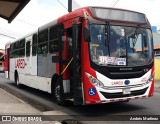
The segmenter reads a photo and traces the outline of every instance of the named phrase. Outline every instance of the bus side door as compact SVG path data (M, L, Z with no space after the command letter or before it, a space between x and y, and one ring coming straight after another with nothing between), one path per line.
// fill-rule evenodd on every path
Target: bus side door
M31 46L31 39L29 39L31 38L27 39L26 44L26 50L25 63L25 84L29 86L30 86L30 85L31 81L30 83L31 79L31 66L30 68L31 61L29 60L31 60L30 56Z
M72 33L72 41L71 56L73 59L71 67L71 85L73 89L73 95L74 103L75 105L82 104L83 104L83 98L82 89L81 72L81 36L82 32L81 28L82 28L81 24L75 24L74 26L73 24Z

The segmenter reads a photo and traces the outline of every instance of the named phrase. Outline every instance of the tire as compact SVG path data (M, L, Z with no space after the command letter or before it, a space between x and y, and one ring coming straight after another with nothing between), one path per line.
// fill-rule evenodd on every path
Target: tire
M15 81L16 85L18 88L22 88L22 84L19 83L19 77L17 71L15 74Z
M54 86L53 91L53 95L55 100L58 105L62 105L62 106L66 105L67 101L66 100L63 96L60 89L61 88L59 79L58 79L53 83L55 83Z

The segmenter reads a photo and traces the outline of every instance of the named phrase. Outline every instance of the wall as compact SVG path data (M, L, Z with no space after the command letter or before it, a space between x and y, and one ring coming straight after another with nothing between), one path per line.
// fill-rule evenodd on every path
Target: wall
M157 56L155 59L155 80L160 80L160 57L158 58Z

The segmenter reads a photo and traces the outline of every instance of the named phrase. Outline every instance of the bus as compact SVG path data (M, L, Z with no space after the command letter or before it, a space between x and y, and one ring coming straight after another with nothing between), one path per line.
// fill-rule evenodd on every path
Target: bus
M4 72L4 61L1 61L0 59L0 72Z
M52 94L54 100L60 105L65 105L68 101L72 101L76 105L81 105L100 104L114 102L130 101L131 99L146 98L153 96L154 90L154 61L153 40L151 26L145 14L138 12L116 8L100 7L91 6L78 9L63 16L49 23L38 28L38 30L21 38L17 39L6 46L6 55L8 63L6 71L6 75L11 81L15 81L17 86L20 87L24 85L44 91Z
M4 72L4 50L2 49L0 49L0 72Z
M6 43L5 48L5 61L4 59L5 63L5 70L4 68L5 73L5 77L9 79L9 69L10 71L9 66L10 68L10 62L9 64L10 60L10 46L11 42L7 42L9 43Z

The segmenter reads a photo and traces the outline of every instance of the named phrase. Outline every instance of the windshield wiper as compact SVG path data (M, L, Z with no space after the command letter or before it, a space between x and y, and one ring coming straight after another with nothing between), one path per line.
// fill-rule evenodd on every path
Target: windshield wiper
M140 29L140 25L139 24L136 28L134 33L131 37L133 38L132 43L133 41L133 47L134 47L137 41L138 37L138 33L136 32Z

